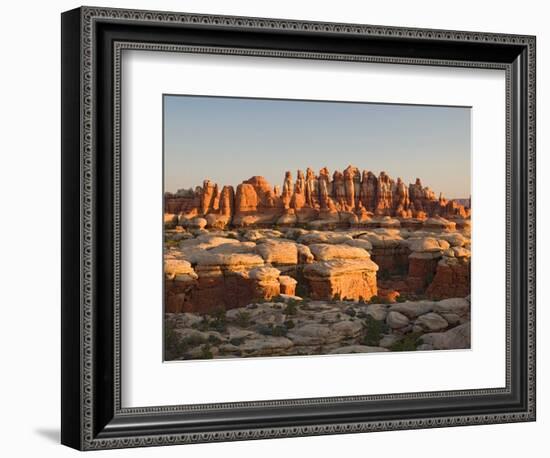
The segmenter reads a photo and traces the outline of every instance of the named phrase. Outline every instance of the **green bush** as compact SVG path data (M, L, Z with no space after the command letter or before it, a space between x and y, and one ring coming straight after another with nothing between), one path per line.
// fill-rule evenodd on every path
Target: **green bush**
M291 329L295 327L295 324L293 320L286 320L284 323L284 327L285 325L287 329Z
M396 342L388 348L392 351L416 351L417 347L422 343L421 337L422 333L416 332L414 333L410 333L404 336L404 338Z
M259 334L266 335L272 335L273 333L273 324L265 325L261 324L263 325L258 325L256 329Z
M286 336L288 331L288 330L285 326L277 325L272 328L272 333L271 335L275 337L279 337Z
M195 347L199 345L203 344L208 340L202 336L198 335L191 335L189 336L181 339L181 343L185 345L187 347L185 348Z
M287 303L284 312L287 315L296 315L298 311L299 304L296 300L292 299L289 299Z
M239 326L244 328L249 326L251 323L251 319L250 321L251 316L249 312L245 311L239 311L236 316L235 320L235 324Z
M172 360L183 357L191 349L208 342L213 343L218 343L221 341L215 336L209 336L208 340L204 337L199 335L192 335L182 338L181 339L175 331L175 325L172 321L165 324L165 360Z
M230 339L229 343L235 346L238 346L242 344L244 342L245 338L243 337L237 337Z
M180 356L182 352L183 348L181 347L180 340L175 330L175 323L171 321L165 321L165 335L164 344L165 354L164 356L166 360L173 360Z
M218 337L212 334L208 336L208 342L215 345L221 343L222 340Z
M380 341L385 333L387 333L389 329L387 325L384 321L379 321L375 320L372 316L368 315L367 316L363 323L365 336L363 340L363 345L374 346L378 346Z
M209 345L202 345L200 357L202 359L213 359L213 354L211 350Z
M207 318L207 325L209 329L214 330L220 332L224 332L226 329L226 311L224 307L220 307L214 311L211 315L212 318L209 321Z

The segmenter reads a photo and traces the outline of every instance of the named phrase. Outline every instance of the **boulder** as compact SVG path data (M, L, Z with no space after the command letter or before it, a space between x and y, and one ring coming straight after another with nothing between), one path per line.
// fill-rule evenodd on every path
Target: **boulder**
M343 320L345 321L340 321L336 323L332 326L332 330L338 334L342 335L344 337L354 337L359 335L363 329L362 323L358 320Z
M204 229L207 225L208 223L206 219L201 217L196 217L194 218L193 218L187 222L187 227L192 230L200 229Z
M461 317L465 316L470 313L470 303L467 299L463 298L449 298L434 303L433 311L441 314L446 313L450 313L455 314Z
M298 243L306 245L322 243L337 244L345 243L354 239L350 235L338 233L328 232L323 232L313 231L302 235L297 239Z
M421 315L431 312L434 308L434 302L428 301L413 301L415 302L406 301L406 302L395 304L390 306L390 311L398 312L406 316L410 319L414 319Z
M414 252L440 252L449 248L450 244L445 240L441 239L437 239L430 237L415 239L409 241L409 249Z
M371 304L366 307L366 314L371 316L373 318L378 321L382 321L386 319L387 314L388 310L388 306L384 304Z
M344 243L349 246L361 248L365 250L372 251L373 247L370 241L365 239L353 239L345 242Z
M312 299L330 300L337 296L342 299L355 300L368 300L377 294L376 275L378 267L374 262L368 259L360 259L320 261L309 264L305 266L303 272L304 276L307 280Z
M242 271L250 269L250 268L264 265L264 260L259 256L255 254L243 253L217 253L217 254L206 251L196 258L197 267L196 268L197 272L205 272L211 269L212 267L230 271Z
M426 219L428 220L424 221L423 227L426 229L431 230L452 231L456 230L456 223L450 221L444 218L437 216Z
M207 223L205 227L216 229L223 229L227 227L230 223L231 219L229 215L219 214L212 214L205 215L205 219Z
M308 323L297 327L288 332L287 337L296 345L321 345L337 340L334 337L332 332L328 326L322 324L312 323Z
M211 254L254 254L255 252L256 244L253 242L238 242L236 243L225 243L212 248L207 251Z
M294 345L292 341L285 337L262 336L261 338L253 339L248 339L238 347L240 348L238 349L249 356L266 356L274 354L278 355L290 348Z
M325 261L343 259L370 259L370 254L365 249L351 246L344 244L333 245L334 244L324 244L312 244L308 246L317 261Z
M274 239L269 239L261 243L258 243L256 247L256 252L263 258L266 263L277 265L279 264L284 265L294 265L298 263L298 250L295 242L289 241L285 241Z
M420 326L423 330L432 332L439 331L447 328L449 324L443 317L436 313L431 312L421 316L415 321L415 325Z
M308 264L313 262L314 261L314 257L311 251L307 245L297 244L296 247L297 247L298 255L298 260L299 264Z
M465 349L470 348L470 321L443 332L432 333L424 334L422 337L423 344L430 345L433 349L438 350L461 349Z
M409 319L403 314L399 312L393 311L389 311L386 318L386 323L393 329L397 329L402 328L409 325Z
M279 278L280 288L280 293L285 295L294 296L296 288L297 282L294 278L285 275L281 275Z
M164 267L165 277L171 280L175 278L176 276L186 274L195 274L190 262L185 260L171 259L165 259L164 263Z
M338 348L329 352L329 354L345 354L364 353L368 353L385 352L389 351L387 348L371 346L359 345L351 345Z

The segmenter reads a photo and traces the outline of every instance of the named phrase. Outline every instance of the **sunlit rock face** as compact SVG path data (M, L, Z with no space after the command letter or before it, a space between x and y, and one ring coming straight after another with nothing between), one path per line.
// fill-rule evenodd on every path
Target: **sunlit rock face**
M206 179L201 187L165 194L165 213L175 217L183 226L196 217L204 218L207 228L222 229L228 227L264 227L275 224L285 226L308 224L314 229L327 229L357 225L368 227L397 227L403 224L407 226L416 225L427 219L431 228L452 230L455 223L451 221L442 222L441 219L465 219L469 217L470 210L456 201L439 197L419 179L408 185L400 178L394 179L383 171L377 176L372 172L350 165L345 170L332 173L324 166L317 175L310 167L304 172L298 169L295 180L291 171L285 173L282 187L270 185L263 176L254 176L234 187L230 185L219 186ZM404 223L390 218L405 219Z
M228 310L246 305L254 301L270 300L280 295L307 297L317 300L342 300L367 302L377 297L391 304L410 297L437 299L468 296L470 291L470 241L469 230L450 230L444 226L433 229L383 228L324 230L312 230L288 227L276 229L205 230L196 225L165 230L165 297L166 309L171 312L193 312L208 313L216 309Z
M377 174L350 166L341 171L329 171L325 166L317 174L310 168L286 173L280 186L273 186L260 176L255 176L237 185L219 185L206 179L200 187L165 195L164 234L164 296L167 321L174 329L176 342L171 359L314 354L366 353L396 350L427 350L469 347L470 293L470 208L438 196L418 179L410 185L383 172Z

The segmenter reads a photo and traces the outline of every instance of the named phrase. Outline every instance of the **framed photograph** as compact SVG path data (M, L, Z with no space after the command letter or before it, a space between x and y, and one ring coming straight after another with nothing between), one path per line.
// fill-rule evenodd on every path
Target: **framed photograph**
M82 7L62 14L62 444L83 450L528 421L535 421L535 37L515 35Z

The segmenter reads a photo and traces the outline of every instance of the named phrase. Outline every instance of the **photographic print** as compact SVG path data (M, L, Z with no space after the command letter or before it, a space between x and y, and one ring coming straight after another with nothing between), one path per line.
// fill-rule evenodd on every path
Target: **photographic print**
M470 287L471 231L471 107L386 104L359 102L246 98L174 94L163 96L164 204L163 224L164 308L164 361L321 355L406 351L432 351L470 348Z

